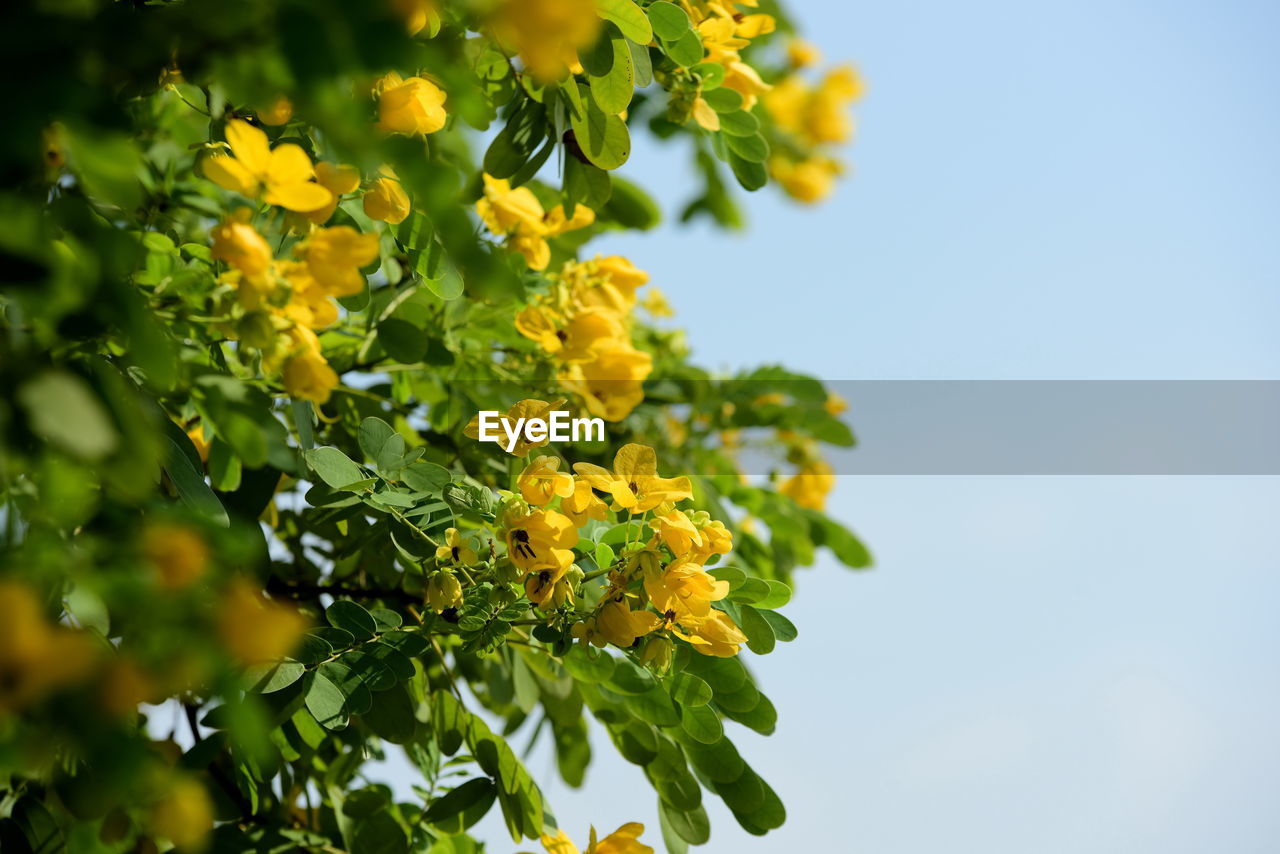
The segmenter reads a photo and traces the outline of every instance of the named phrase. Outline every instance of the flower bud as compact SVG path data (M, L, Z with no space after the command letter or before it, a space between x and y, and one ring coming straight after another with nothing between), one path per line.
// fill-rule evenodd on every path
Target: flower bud
M452 573L447 571L441 571L433 575L428 583L427 594L427 601L436 612L442 612L449 608L456 607L462 603L462 591L460 583Z

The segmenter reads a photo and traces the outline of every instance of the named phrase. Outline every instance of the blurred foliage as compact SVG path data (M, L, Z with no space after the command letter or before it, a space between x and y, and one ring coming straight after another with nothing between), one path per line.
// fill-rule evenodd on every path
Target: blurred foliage
M722 798L746 831L762 834L784 822L782 801L737 752L725 720L768 735L777 716L739 653L765 654L797 633L784 615L792 572L825 547L851 568L870 563L859 540L822 510L835 479L818 448L855 441L821 382L772 366L724 377L697 368L661 294L629 259L582 254L596 233L655 227L662 213L640 184L620 176L637 132L686 142L703 183L680 215L740 227L737 193L775 182L800 202L822 199L841 169L832 152L852 131L844 109L862 87L849 68L807 78L816 56L775 4L609 0L142 2L21 0L4 9L3 73L17 90L0 143L0 376L0 469L4 546L0 556L0 848L15 852L222 851L474 852L484 848L466 832L496 805L513 840L538 839L553 852L575 851L509 740L551 740L563 781L579 787L591 757L587 715L653 784L669 852L708 841L704 794ZM509 453L475 437L479 410L529 417L558 409L607 421L606 436L550 450L532 436ZM396 748L422 773L414 800L401 801L361 769ZM588 850L643 854L639 825L624 825ZM774 461L751 477L742 472L746 449Z

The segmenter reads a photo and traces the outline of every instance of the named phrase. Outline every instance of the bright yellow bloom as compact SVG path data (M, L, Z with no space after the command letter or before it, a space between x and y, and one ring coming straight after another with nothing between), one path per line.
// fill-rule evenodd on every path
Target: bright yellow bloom
M692 489L688 477L664 478L658 476L656 454L653 448L643 445L630 443L623 446L615 455L613 471L588 463L576 463L573 470L594 488L611 495L617 505L634 513L642 513L668 501L673 502L692 497Z
M284 96L279 94L271 103L256 111L259 119L265 124L271 126L280 126L288 123L293 116L293 104Z
M339 377L317 349L306 347L288 358L283 370L283 381L290 396L297 399L308 400L323 404L328 401L334 388L340 384Z
M213 802L203 785L193 778L184 776L173 780L166 785L162 799L152 806L148 819L148 827L154 835L168 840L180 849L197 849L203 846L207 837L213 830L215 814Z
M551 564L530 571L525 580L525 592L528 599L540 608L556 607L566 601L572 600L572 588L564 578L573 565L573 552L569 550L553 549Z
M697 124L705 130L712 132L720 130L721 125L719 116L704 98L700 96L694 99L691 114Z
M591 225L595 220L595 212L584 205L577 205L572 218L566 217L563 205L558 205L549 212L545 212L541 204L528 187L511 188L509 181L484 174L484 196L476 203L476 211L489 230L494 234L508 236L508 247L522 254L531 270L544 270L550 260L550 249L546 239Z
M463 598L461 584L451 571L441 570L431 576L427 588L427 602L438 614L449 608L455 608L462 604Z
M457 529L451 527L446 530L443 544L437 547L436 558L442 562L459 563L465 565L474 565L477 561L477 555L467 544L465 537Z
M679 619L679 624L671 629L674 634L690 643L694 650L702 654L718 657L732 657L737 655L742 644L746 643L747 638L728 615L723 612L712 609L706 617L686 616Z
M504 533L508 551L508 557L513 565L524 570L566 567L572 562L572 549L578 541L577 528L569 518L553 510L537 510L529 511L517 505L508 509L503 518Z
M574 480L571 474L559 471L560 459L550 456L537 456L523 471L518 478L517 485L523 499L532 506L541 507L551 503L556 497L565 498L574 492Z
M217 153L205 159L203 167L206 177L222 187L250 198L256 198L260 190L265 190L264 201L294 211L305 212L317 210L331 202L332 192L313 181L315 173L311 160L302 148L292 143L284 143L271 150L266 133L242 120L234 119L227 123L226 134L233 156Z
M308 627L306 619L293 606L266 599L255 585L244 579L237 579L230 584L224 593L218 609L218 634L223 644L230 654L247 667L280 660L292 652Z
M377 82L379 118L378 128L385 132L409 135L426 135L438 131L444 126L447 116L444 106L446 94L432 82L416 76L405 79L393 70Z
M47 620L36 592L24 583L0 580L0 718L6 712L22 708L40 700L55 690L79 681L88 675L94 664L96 649L82 633L58 626Z
M731 551L733 546L733 540L732 533L719 521L709 519L698 524L702 540L687 556L691 560L699 564L705 564L713 555L724 555Z
M791 75L773 88L764 99L766 108L778 126L809 145L846 142L852 134L852 124L846 110L848 103L861 97L865 87L852 66L842 66L829 72L817 86L812 88L798 75Z
M363 197L363 204L365 212L370 218L394 224L398 224L408 217L411 210L409 197L393 174L384 174L375 181L372 187Z
M307 263L294 261L277 261L276 273L288 283L291 291L290 299L281 312L295 323L312 330L324 329L338 321L337 307L323 287L316 281Z
M577 51L594 43L602 25L594 0L503 0L491 20L492 31L504 43L519 54L529 72L542 83L561 79L568 69L575 72L581 71Z
M778 492L791 498L802 507L820 511L824 509L827 495L835 488L835 475L829 464L819 459L806 464L793 476L782 483Z
M373 262L379 256L379 239L376 233L363 234L348 226L337 226L314 231L301 247L301 253L307 264L311 274L328 295L336 297L349 296L359 293L364 287L366 279L359 269Z
M142 537L142 552L156 571L160 585L166 589L175 590L186 588L203 576L208 566L209 548L201 535L189 527L163 523L148 526Z
M566 264L559 276L570 285L573 300L584 307L604 307L623 315L627 314L635 307L637 290L649 281L648 273L635 267L629 260L621 256L598 256L585 262L571 262Z
M227 217L210 231L211 243L211 254L214 259L223 261L238 270L247 277L260 278L268 272L273 262L273 254L267 242L248 222L250 214L248 209L242 208Z
M833 392L829 392L823 406L824 410L830 415L837 416L848 410L849 405L846 399L839 395Z
M405 20L406 29L410 35L414 35L426 28L432 18L438 19L439 13L436 6L435 0L390 0L392 9Z
M618 315L610 309L600 308L587 308L575 313L558 335L563 342L563 346L557 354L560 361L568 363L594 361L603 352L621 347L629 347L630 339Z
M514 431L517 423L523 420L533 419L548 420L552 411L560 409L566 402L563 397L551 402L534 399L521 400L511 407L505 415L498 418L501 423L496 431L497 437L494 441L505 448L507 430ZM524 430L521 430L511 453L514 457L525 457L531 449L549 444L549 437L536 441L529 441ZM479 440L480 435L479 416L473 417L464 430L464 435Z
M625 824L604 838L597 841L596 829L591 827L589 846L585 854L654 854L652 848L639 842L638 838L644 831L644 824L632 823ZM543 834L541 840L547 854L581 854L573 842L562 830L557 829L555 835Z
M360 173L355 167L341 164L332 164L321 161L315 167L317 182L329 190L333 197L330 203L314 211L305 214L305 218L318 225L322 225L329 220L337 208L340 196L354 192L360 185ZM303 228L295 230L305 231L305 222Z
M602 520L607 519L608 507L595 493L588 482L581 478L576 478L573 492L562 500L559 508L562 513L572 520L575 526L581 528L589 519Z
M705 619L710 615L712 602L724 599L730 591L729 582L717 580L699 565L690 561L675 561L665 569L645 573L644 586L652 605L669 619L679 622Z
M575 635L598 647L603 647L610 643L625 649L634 645L637 639L657 629L663 621L659 616L646 610L632 610L627 601L627 594L614 589L600 606L593 617L573 628Z
M655 530L660 541L670 549L677 558L683 557L691 553L695 547L702 545L702 535L688 514L679 510L673 510L669 513L654 517L650 524Z

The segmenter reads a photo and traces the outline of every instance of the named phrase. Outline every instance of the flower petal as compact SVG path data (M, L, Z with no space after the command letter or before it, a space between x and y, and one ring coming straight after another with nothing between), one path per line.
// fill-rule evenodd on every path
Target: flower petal
M234 119L227 124L226 137L234 154L241 164L253 174L260 177L266 174L271 152L267 136L263 131L242 120Z
M331 192L318 184L310 182L301 182L290 184L271 184L265 197L267 202L287 209L304 213L317 210L329 204L334 198Z
M249 198L257 197L260 182L237 159L225 154L214 154L203 159L202 166L205 177L224 189L238 193Z

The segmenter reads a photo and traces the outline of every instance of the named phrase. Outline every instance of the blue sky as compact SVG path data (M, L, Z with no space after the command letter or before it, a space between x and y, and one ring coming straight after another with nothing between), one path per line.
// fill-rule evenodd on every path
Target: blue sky
M766 191L749 199L750 230L738 236L671 222L652 235L606 237L597 247L629 254L667 292L701 362L715 368L779 362L831 379L1280 379L1276 323L1280 310L1280 56L1274 48L1280 5L1258 2L793 2L794 15L828 57L854 59L870 83L850 157L856 171L826 207L801 209ZM767 740L730 725L744 752L790 808L788 825L761 840L746 836L723 809L713 809L711 852L1134 852L1271 851L1280 828L1273 795L1280 783L1280 689L1274 666L1280 643L1280 553L1274 537L1280 478L843 477L829 509L860 531L878 556L876 570L854 575L825 560L803 574L789 613L802 630L799 641L752 663L781 714L778 732ZM645 821L660 849L653 797L641 774L602 746L583 792L547 786L563 828L584 841L590 822L607 832L628 819ZM642 143L627 171L657 185L668 212L683 199L685 150ZM508 844L491 818L491 851L528 850ZM551 763L536 755L531 766L551 782Z

